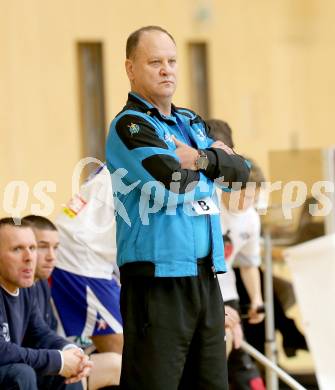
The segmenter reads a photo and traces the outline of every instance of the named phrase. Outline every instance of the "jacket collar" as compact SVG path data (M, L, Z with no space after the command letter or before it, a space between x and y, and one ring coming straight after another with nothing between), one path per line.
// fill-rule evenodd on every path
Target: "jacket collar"
M128 96L127 105L128 106L135 106L138 110L147 114L151 116L155 116L159 118L161 120L166 122L170 124L175 124L176 122L175 118L175 114L177 111L176 107L172 104L171 105L171 116L166 116L160 113L160 111L150 103L143 98L137 94L133 92L129 92Z

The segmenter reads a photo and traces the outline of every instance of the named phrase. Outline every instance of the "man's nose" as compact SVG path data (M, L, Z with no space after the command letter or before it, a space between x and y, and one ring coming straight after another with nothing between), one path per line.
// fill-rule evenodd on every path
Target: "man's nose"
M163 61L162 64L160 71L161 75L167 75L170 71L170 65L168 61Z
M168 71L167 71L165 66L163 64L160 70L160 74L164 76L168 74Z
M36 257L36 250L34 249L27 248L24 253L24 259L26 262L30 262L34 261L34 260Z
M49 248L47 256L47 260L50 261L48 262L55 261L56 257L56 254L55 249L51 248Z

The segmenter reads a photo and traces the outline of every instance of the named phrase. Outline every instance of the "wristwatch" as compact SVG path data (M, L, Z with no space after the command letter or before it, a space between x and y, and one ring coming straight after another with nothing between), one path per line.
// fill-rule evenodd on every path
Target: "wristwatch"
M203 150L198 150L199 155L197 158L195 162L195 166L197 170L206 170L208 166L209 162L208 158L206 154Z

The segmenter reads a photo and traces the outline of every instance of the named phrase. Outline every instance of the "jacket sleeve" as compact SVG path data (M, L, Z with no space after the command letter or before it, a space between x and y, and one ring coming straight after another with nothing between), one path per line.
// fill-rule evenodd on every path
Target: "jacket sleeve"
M37 299L35 295L36 291L32 289L31 299L36 303L32 305L28 324L23 343L23 345L34 348L51 349L61 350L69 343L66 339L56 334L56 332L52 330L45 321L39 308Z
M213 183L203 173L182 168L178 157L174 151L169 149L165 141L159 135L156 129L142 116L126 114L114 121L112 123L107 141L106 150L107 165L113 176L118 174L117 170L121 168L126 170L126 174L122 180L126 184L130 185L134 183L138 182L137 188L151 196L153 188L155 186L155 201L163 205L172 205L199 199L212 195L213 191ZM113 190L118 192L118 187L113 179Z
M7 342L0 338L0 366L8 364L19 363L23 363L28 365L35 369L39 373L43 375L53 375L58 374L61 368L62 361L60 352L57 350L33 349L19 346L16 344L11 342Z
M3 324L0 328L0 366L8 364L19 363L23 363L29 365L41 374L57 374L61 368L62 361L60 352L56 349L53 350L49 349L35 349L22 346L10 341L7 319L5 313L5 309L0 296L0 324Z
M9 326L8 325L6 309L2 297L0 293L0 366L15 363L23 363L28 365L35 369L39 373L45 375L50 374L48 375L58 374L62 365L62 360L60 352L56 349L44 349L44 346L37 346L33 348L26 347L23 342L21 347L17 342L11 342ZM29 326L33 317L35 316L37 307L36 302L32 300L31 303L31 307L35 309L33 311L29 310L27 311L29 318L28 320ZM49 335L48 329L44 329L43 332L44 332L43 336L46 337ZM36 321L43 321L37 313ZM59 343L58 346L62 347L63 343ZM21 320L25 323L26 318Z
M209 163L207 168L205 172L204 172L207 177L214 181L219 185L223 185L229 189L240 188L245 188L246 184L248 180L250 171L247 163L245 159L241 156L236 154L230 155L225 152L225 151L218 148L209 148L204 150L207 156ZM240 185L235 185L235 183Z
M43 357L44 352L48 352L53 358L47 365L46 367L42 368L42 371L45 375L45 370L51 370L54 372L58 373L61 367L60 349L61 350L70 343L64 338L56 334L45 321L39 307L36 295L36 291L32 288L31 293L31 300L35 303L31 305L31 309L28 324L22 344L25 348L26 346L29 351L30 347L33 351L39 351ZM57 360L53 360L55 356ZM56 369L56 371L52 370Z

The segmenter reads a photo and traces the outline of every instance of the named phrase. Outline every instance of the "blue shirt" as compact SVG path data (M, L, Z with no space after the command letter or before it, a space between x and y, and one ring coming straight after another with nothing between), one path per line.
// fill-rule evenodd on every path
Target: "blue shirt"
M50 329L44 321L39 310L35 293L33 288L25 288L19 289L19 296L12 295L0 287L0 365L4 365L14 363L23 363L28 365L35 369L39 374L52 375L57 374L61 368L61 356L59 350L69 343Z
M234 180L246 184L249 174L249 170L241 156L229 155L220 149L210 148L213 141L208 135L206 125L202 119L190 110L178 108L172 105L172 116L164 116L148 102L137 95L130 93L125 107L112 122L106 144L106 154L107 166L111 173L116 211L117 233L117 259L119 267L132 262L150 262L154 264L154 276L197 276L197 259L210 253L215 272L225 272L224 254L219 215L199 216L184 211L192 209L192 201L211 197L214 203L218 204L213 180L223 176L229 188ZM181 168L172 136L186 143L192 144L206 153L209 163L206 171L195 171ZM187 133L186 138L178 125L176 117L181 122Z

